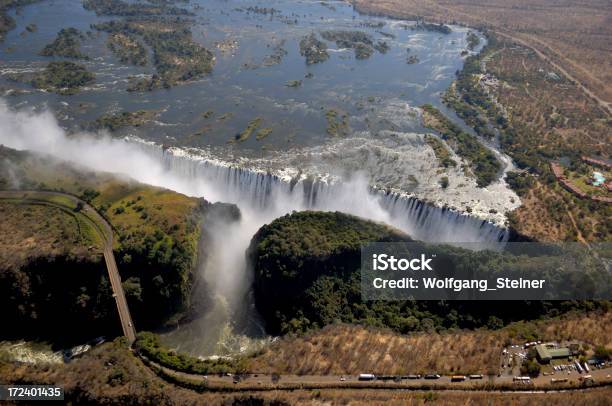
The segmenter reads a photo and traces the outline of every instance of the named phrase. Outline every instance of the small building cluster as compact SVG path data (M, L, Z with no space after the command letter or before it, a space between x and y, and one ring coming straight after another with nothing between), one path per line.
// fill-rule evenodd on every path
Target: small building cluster
M551 170L563 188L580 198L585 199L587 198L596 201L607 203L612 203L612 197L596 195L590 196L573 183L565 176L563 167L557 163L551 161L550 166ZM590 164L602 166L606 168L611 168L611 163L604 161L582 156L582 160ZM612 181L607 181L603 186L607 192L612 192Z
M553 173L561 185L567 190L577 196L581 198L587 198L588 196L568 179L567 178L564 173L563 167L559 164L552 162L550 166Z
M570 357L572 353L569 348L565 347L558 347L552 343L545 344L537 344L535 347L538 359L542 363L548 363L554 359L562 359Z

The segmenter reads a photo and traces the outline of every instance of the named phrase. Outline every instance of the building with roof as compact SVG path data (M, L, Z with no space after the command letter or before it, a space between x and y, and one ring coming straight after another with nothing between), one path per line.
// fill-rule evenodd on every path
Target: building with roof
M543 363L548 363L554 359L567 358L572 355L570 349L565 347L560 348L556 348L550 345L544 344L534 346L536 351L538 360Z

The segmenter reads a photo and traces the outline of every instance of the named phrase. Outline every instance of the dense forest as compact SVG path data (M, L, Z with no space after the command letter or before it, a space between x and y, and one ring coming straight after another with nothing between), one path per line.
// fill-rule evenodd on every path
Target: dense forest
M255 274L254 289L257 308L265 320L268 332L272 334L303 332L337 322L354 323L378 327L388 327L401 333L459 328L499 328L512 321L557 315L574 308L589 309L607 305L603 302L527 301L495 301L491 302L471 301L417 301L405 300L383 301L363 301L361 282L361 245L370 242L412 241L408 236L381 224L374 223L341 213L297 212L280 218L260 229L251 242L248 257ZM498 255L493 255L489 252L474 252L457 248L436 246L437 257L444 257L456 264L456 269L476 269L494 272L501 262ZM522 269L540 275L547 275L551 280L560 279L560 275L555 273L556 261L537 261L512 256L512 261Z
M192 198L167 190L132 182L121 181L108 174L96 173L45 157L0 147L0 189L14 187L14 180L19 179L20 188L60 191L75 195L93 206L114 227L114 252L132 315L139 329L156 327L170 318L187 310L197 261L202 221L211 205L203 199ZM0 282L4 308L9 313L22 314L19 325L25 325L37 319L43 319L39 309L59 315L72 322L87 319L93 323L105 318L109 310L102 305L112 296L105 290L107 275L100 249L91 241L75 242L74 233L83 235L83 230L70 224L70 218L41 213L31 210L19 211L14 207L28 207L19 202L7 202L5 226L13 229L27 218L36 226L27 227L19 238L13 241L14 234L9 230L0 237L0 244L9 255L0 259ZM70 295L66 296L66 303L72 303L73 311L80 314L78 318L66 317L72 314L62 310L63 301L53 299L55 292L60 293L62 287L59 281L64 281ZM116 309L110 307L113 324L116 319ZM22 303L31 303L31 311L23 308ZM53 335L57 330L46 330Z

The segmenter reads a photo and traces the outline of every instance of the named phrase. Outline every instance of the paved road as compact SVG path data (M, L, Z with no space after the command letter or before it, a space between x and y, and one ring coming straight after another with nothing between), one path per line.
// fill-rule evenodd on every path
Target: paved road
M123 332L127 338L130 345L136 340L136 333L122 286L121 280L114 256L113 251L113 233L110 224L91 206L86 202L72 195L58 192L28 190L23 192L22 190L14 191L4 190L0 192L0 198L25 200L36 203L54 206L64 210L72 210L80 203L82 206L81 213L89 220L98 231L104 241L104 248L103 252L105 261L118 311ZM75 206L71 207L64 206L59 203L44 199L56 196L69 199Z
M541 376L532 380L529 384L513 383L513 376L491 377L484 376L480 379L452 382L451 376L443 376L438 379L402 379L400 383L392 380L359 381L356 375L281 375L277 382L273 384L271 374L251 374L243 375L239 381L235 381L233 376L212 374L207 376L176 371L158 364L142 356L145 365L162 372L161 378L166 376L179 378L168 381L181 386L181 381L196 384L204 384L211 390L253 390L257 391L276 390L313 389L354 389L358 388L408 390L449 390L466 391L483 390L501 392L527 391L532 392L568 390L562 386L568 383L556 384L551 383L551 378L568 378L569 383L580 383L579 377L587 374L573 373L569 376L561 373L551 376ZM599 385L612 385L612 367L599 370L595 370L589 373ZM575 387L571 389L582 390Z

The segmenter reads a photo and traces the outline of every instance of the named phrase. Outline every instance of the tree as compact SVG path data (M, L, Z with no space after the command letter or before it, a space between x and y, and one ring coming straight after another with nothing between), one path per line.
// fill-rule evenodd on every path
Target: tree
M446 189L449 185L449 181L448 177L445 176L440 179L440 184L442 188Z
M487 327L492 330L494 330L502 328L504 324L503 325L503 320L493 315L491 315L488 319L487 323Z
M533 360L526 359L522 364L520 370L522 375L527 375L533 378L534 378L540 375L541 368L539 364L536 360L531 359Z
M612 357L612 349L610 349L600 345L600 346L595 347L594 352L594 357L599 360L606 361L611 359Z
M140 279L137 277L130 277L122 284L127 297L139 302L142 302L142 288L140 283Z

